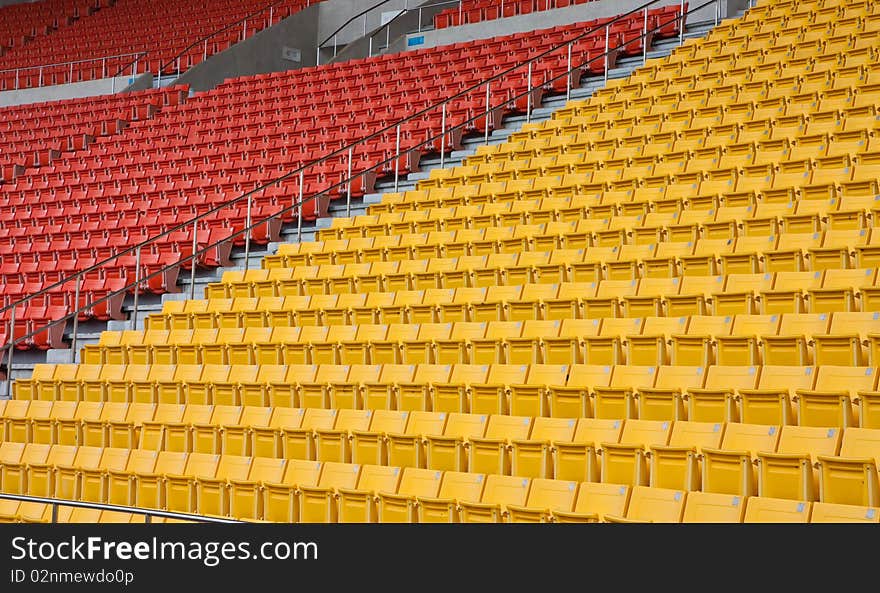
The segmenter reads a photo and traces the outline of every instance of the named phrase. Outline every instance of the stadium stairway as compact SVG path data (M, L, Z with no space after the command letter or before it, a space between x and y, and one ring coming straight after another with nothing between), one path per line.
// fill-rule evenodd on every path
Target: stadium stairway
M194 287L190 285L189 273L182 273L177 281L180 292L160 295L143 294L139 296L136 328L132 325L133 299L129 294L123 305L123 311L129 315L129 320L102 322L98 321L80 322L77 332L77 351L87 344L97 343L103 330L144 329L144 321L149 314L161 311L164 302L170 300L186 300L192 294L196 298L202 298L209 283L219 281L224 272L245 269L245 254L243 248L235 247L231 256L232 266L196 272ZM331 226L334 217L364 215L370 204L381 202L384 193L395 191L393 180L376 182L375 193L352 199L350 215L343 200L337 200L329 205L329 216L303 225L300 238L296 225L290 224L281 229L281 243L271 243L265 246L250 245L248 269L260 269L262 258L276 252L279 244L314 240L317 229ZM500 127L492 131L489 137L490 145L505 142L509 135L518 131L526 121L539 122L549 119L554 111L564 106L566 102L565 95L545 95L540 106L533 109L530 119L524 113L505 117ZM56 350L15 352L12 368L13 379L30 377L34 364L79 362L70 358L73 353L69 348ZM429 178L431 170L440 166L439 156L421 158L418 171L401 178L398 183L398 192L413 189L419 180ZM482 135L462 139L462 148L444 159L444 169L461 165L464 159L474 153L477 146L484 142ZM585 99L604 86L604 77L589 74L581 77L580 86L571 90L571 100ZM641 57L620 58L608 74L609 79L624 78L643 63ZM660 58L670 54L678 45L678 38L657 40L647 53L647 59ZM713 21L687 23L684 38L702 38L714 27ZM69 323L64 338L69 342L72 338L72 328ZM6 383L0 383L0 398L6 398ZM728 18L737 18L743 15L741 11Z

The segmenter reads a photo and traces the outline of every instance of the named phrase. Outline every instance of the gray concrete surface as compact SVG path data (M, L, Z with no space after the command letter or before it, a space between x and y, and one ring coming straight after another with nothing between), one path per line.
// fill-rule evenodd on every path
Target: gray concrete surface
M26 89L0 91L0 107L4 107L30 103L80 98L148 88L152 87L152 75L147 74L138 77L126 76Z
M395 46L398 51L427 48L467 41L482 39L568 24L576 22L616 16L628 12L645 4L645 0L601 0L573 6L454 27L407 34L405 47ZM748 6L748 0L719 0L721 5L720 19ZM708 21L714 19L715 9L713 4L699 9L688 15L688 20L693 22ZM653 8L669 5L679 5L681 0L660 0ZM691 11L709 0L689 0ZM421 44L414 38L422 38Z

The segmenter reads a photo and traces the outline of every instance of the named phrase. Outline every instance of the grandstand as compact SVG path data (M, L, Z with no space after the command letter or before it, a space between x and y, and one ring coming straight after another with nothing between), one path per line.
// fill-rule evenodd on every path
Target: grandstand
M184 83L0 109L3 183L0 187L0 259L4 357L11 377L0 410L0 517L7 522L141 522L148 521L641 523L880 522L880 288L877 229L880 168L875 131L880 125L880 7L867 0L760 1L724 15L720 3L651 2L628 9L610 1L465 1L433 7L434 28L414 32L372 54L258 74L224 71L210 90L193 91ZM36 33L26 40L13 39L0 61L20 67L119 52L127 0L98 4L45 1L53 10L0 8L0 23L26 17ZM215 16L184 0L163 34L136 48L157 55L150 71L180 57L184 70L216 68L186 48L264 6L245 2ZM314 18L300 3L274 4L279 20ZM431 35L453 35L461 27L461 40L433 45ZM513 19L532 28L494 35ZM211 50L234 52L238 35ZM466 25L485 23L480 39ZM68 55L53 54L62 35Z

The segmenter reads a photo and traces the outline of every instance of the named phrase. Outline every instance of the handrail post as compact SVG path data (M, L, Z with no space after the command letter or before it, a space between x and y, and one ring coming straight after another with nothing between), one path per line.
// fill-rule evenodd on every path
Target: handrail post
M366 36L367 30L367 13L364 13L363 18L364 16L363 23L363 36Z
M300 242L302 241L302 219L303 193L304 175L304 171L305 170L301 169L299 175L299 193L297 213L297 241Z
M527 87L527 99L526 118L526 122L530 123L532 107L532 71L533 63L531 60L528 64Z
M422 9L423 8L419 7L418 12L418 25L417 32L421 33L422 19Z
M386 26L386 42L385 51L387 52L389 48L390 44L390 29L391 23L389 22Z
M106 61L106 57L102 59L102 78L106 78L107 74Z
M334 44L333 57L335 58L337 55L337 34L334 34Z
M647 59L647 45L648 23L648 9L647 6L644 10L643 35L642 39L643 49L643 67L646 63Z
M43 85L43 68L44 67L40 66L38 72L38 87L42 87Z
M717 26L719 22L720 18L720 0L715 0L714 11L714 25Z
M353 146L350 146L348 152L348 156L347 177L348 181L347 185L346 208L346 216L349 217L351 216L351 204L352 192L351 190L352 176Z
M488 146L489 132L489 118L491 110L490 96L490 84L491 83L487 82L486 87L486 111L484 119L484 144Z
M251 240L252 210L252 194L248 194L246 210L245 239L245 272L247 272L249 268L250 244Z
M245 18L243 22L242 41L244 41L247 37L247 18Z
M269 27L273 26L274 16L274 5L269 6L269 22L268 27Z
M396 140L394 172L394 191L397 192L399 185L399 164L401 155L400 153L401 143L400 141L401 127L399 123L396 127Z
M207 37L204 41L203 57L203 61L207 59L207 50L208 42Z
M69 83L73 83L73 62L70 63L69 74Z
M606 23L605 32L605 43L604 66L604 83L607 87L609 68L609 45L610 27L610 23Z
M446 100L442 103L441 126L441 137L440 160L440 166L441 170L444 166L445 156L446 124Z
M680 0L679 27L679 46L683 45L683 39L685 23L685 15L684 6L685 0Z
M58 523L58 505L57 501L52 503L51 518L51 523Z
M138 312L139 297L141 278L141 245L138 245L135 254L135 282L136 282L134 290L133 305L131 330L137 330Z
M16 306L13 304L10 314L10 325L8 351L7 362L7 374L6 379L7 397L11 398L12 394L11 386L13 367L13 356L15 341L15 312Z
M369 42L368 57L372 57L373 35L372 37L372 34L369 38Z
M18 90L19 86L19 71L18 67L15 71L15 89Z
M573 72L572 63L572 48L573 44L569 43L567 47L567 63L566 86L566 102L570 101L571 96L572 84L572 76Z
M195 278L198 244L197 240L198 226L198 220L194 220L193 223L192 256L191 262L190 283L190 300L194 299L195 293Z
M71 337L71 350L70 363L76 363L76 354L77 338L79 319L80 286L82 281L81 277L77 276L76 278L74 294L74 304L72 308L74 312L73 321L73 325Z

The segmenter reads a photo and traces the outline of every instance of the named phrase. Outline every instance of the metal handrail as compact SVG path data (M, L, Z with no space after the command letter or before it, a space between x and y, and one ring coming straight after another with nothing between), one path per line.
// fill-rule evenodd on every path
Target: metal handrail
M117 58L133 56L143 56L148 52L131 52L133 53L128 53L104 56L96 58L89 58L56 63L42 64L34 66L26 66L14 68L9 68L0 70L0 74L11 72L44 68L49 68L96 61L107 60Z
M444 107L447 103L504 75L564 47L570 47L577 41L597 30L609 27L615 22L632 14L646 9L660 0L652 0L639 8L614 18L530 59L489 78L467 90L463 91L358 141L302 166L241 195L218 205L211 209L136 245L127 248L114 255L26 297L0 308L0 314L11 310L9 327L13 330L6 348L10 354L7 358L8 365L7 382L11 384L11 354L16 343L33 337L51 327L66 322L72 315L74 322L73 340L71 350L75 359L76 327L79 313L127 292L143 283L187 262L191 262L191 278L190 293L192 298L196 265L199 256L245 233L245 253L248 254L251 231L257 227L288 213L302 210L303 206L337 189L348 187L348 203L350 211L350 184L354 180L393 161L397 163L401 154L399 147L394 155L366 170L349 177L311 196L304 198L302 180L306 169L348 151L350 164L353 147L399 126L403 123L421 115L438 106ZM136 281L78 308L80 284L83 276L120 257L135 254L138 259L141 249L160 238L184 229L193 226L193 247L192 254L174 263L162 267L148 276L140 277L140 265L136 266ZM198 222L224 208L237 203L247 197L249 203L252 196L292 177L298 173L300 179L299 200L282 210L255 222L250 217L244 228L202 248L197 250ZM14 336L14 322L15 308L33 299L65 284L71 280L76 280L75 310L64 316L21 336ZM513 97L506 97L502 103L479 113L459 125L443 129L440 134L424 141L430 143L439 140L444 141L448 133L488 115L502 106L523 97L531 98L533 91L544 86L549 81L544 81ZM709 0L688 12L681 11L677 17L657 28L644 31L639 37L629 40L626 45L630 44L637 39L646 39L647 35L675 21L684 21L688 15L714 4L716 8L716 23L719 18L719 0ZM550 82L566 77L570 81L571 72L599 59L603 59L620 47L614 47L576 66L569 68L564 74L554 77ZM302 230L302 217L297 215L298 230L300 237ZM683 24L679 28L679 41L683 41ZM134 290L136 306L138 290ZM643 44L646 57L647 44ZM488 125L485 136L488 141ZM247 256L244 262L247 268Z
M418 32L421 32L421 15L424 10L440 6L453 4L462 5L462 0L443 0L431 4L423 5L413 8L408 8L404 7L401 11L390 20L371 33L369 37L370 43L369 56L372 56L372 41L384 28L386 31L386 49L390 43L390 28L393 23L403 16L412 12L419 12Z
M363 35L367 35L366 26L366 15L375 9L385 5L392 0L381 0L380 2L352 16L340 26L324 40L317 44L316 49L316 64L320 66L320 51L326 43L335 37L346 27L356 19L364 15L364 28Z
M194 42L164 64L160 64L159 70L157 74L157 77L161 83L161 74L164 69L178 61L190 50L201 44L206 45L211 38L232 28L242 24L246 25L248 20L264 12L268 9L270 13L269 17L272 19L274 8L285 0L274 0L274 1L258 10L234 22L229 24ZM307 0L306 7L311 6L311 0ZM247 37L244 34L242 41Z
M44 70L52 68L65 67L69 67L70 77L70 82L73 83L73 69L74 65L94 62L100 62L103 64L102 69L102 76L107 78L106 65L107 61L119 58L133 57L133 59L121 66L112 77L116 77L133 65L135 65L135 75L137 69L136 65L139 60L149 53L148 52L137 52L120 54L55 63L35 65L36 66L25 66L0 70L0 74L10 73L14 72L16 76L16 81L14 90L19 90L19 79L21 73L35 70L39 72L40 77L39 84L35 87L28 88L42 88L43 84L42 74Z
M226 524L233 524L244 523L244 521L187 513L183 513L138 507L62 499L16 494L0 493L0 500L8 500L39 503L52 505L52 523L57 523L59 506L126 512L145 516L145 523L150 523L152 517L175 519L205 523Z

